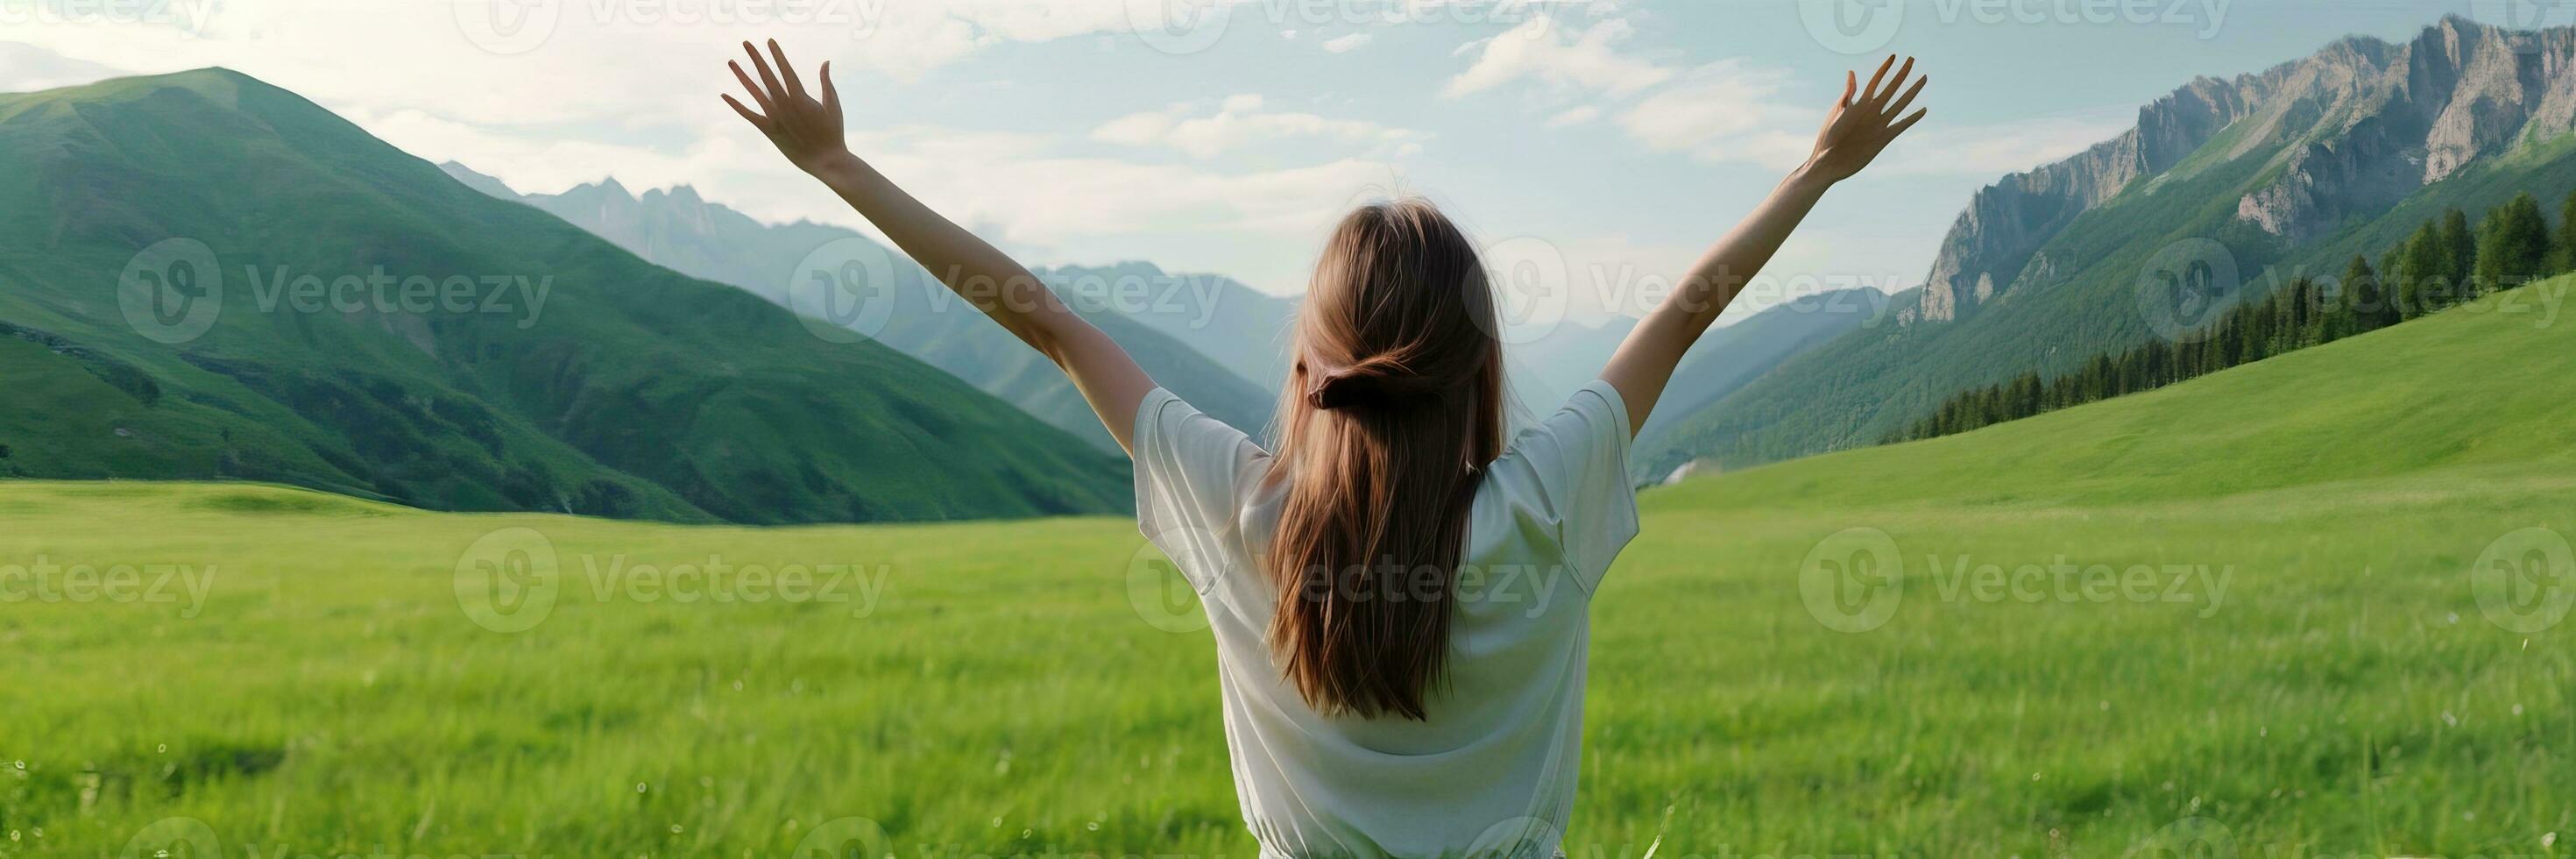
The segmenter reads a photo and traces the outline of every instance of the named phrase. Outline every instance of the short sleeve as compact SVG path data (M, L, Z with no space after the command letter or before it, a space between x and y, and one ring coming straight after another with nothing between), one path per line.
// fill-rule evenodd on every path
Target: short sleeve
M1241 554L1227 549L1241 544L1239 513L1244 483L1255 475L1266 454L1242 432L1199 411L1166 390L1156 389L1141 402L1132 434L1136 501L1140 531L1176 564L1202 597L1214 586L1229 558Z
M1589 592L1639 530L1635 487L1629 476L1628 457L1632 434L1624 400L1614 386L1605 381L1597 381L1575 392L1561 409L1515 441L1515 451L1534 474L1544 495L1543 504L1555 514L1563 556Z

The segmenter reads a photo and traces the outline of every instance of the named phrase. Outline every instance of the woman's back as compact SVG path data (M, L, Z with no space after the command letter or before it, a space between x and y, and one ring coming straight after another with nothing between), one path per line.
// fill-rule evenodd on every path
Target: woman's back
M1263 564L1288 486L1270 475L1273 458L1242 433L1203 415L1164 391L1147 396L1135 423L1139 515L1144 532L1171 556L1201 596L1218 646L1227 735L1243 814L1269 854L1294 856L1553 855L1572 801L1578 767L1590 597L1605 568L1636 531L1634 496L1626 475L1628 412L1611 385L1597 383L1576 393L1560 411L1519 436L1483 473L1473 497L1461 562L1453 571L1407 570L1391 565L1324 572L1290 595ZM1448 659L1422 719L1319 714L1283 674L1269 636L1282 599L1423 601L1444 593L1449 606Z

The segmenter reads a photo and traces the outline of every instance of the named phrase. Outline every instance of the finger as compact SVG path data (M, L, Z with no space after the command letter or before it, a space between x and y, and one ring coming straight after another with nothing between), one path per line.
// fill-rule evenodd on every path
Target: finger
M1841 99L1840 105L1847 108L1853 104L1858 91L1858 83L1855 71L1847 71L1847 82L1846 89Z
M836 117L841 116L841 106L835 85L831 76L831 61L826 61L820 67L818 73L821 79L821 86L824 104L831 114Z
M760 74L760 78L766 86L766 95L772 103L784 102L786 94L770 67L757 49L750 42L744 41L743 47L754 63Z
M1880 85L1889 70L1893 67L1897 57L1891 54L1876 72L1863 93L1864 100L1874 100L1877 96Z
M772 54L777 61L777 70L786 83L786 92L798 97L805 97L807 93L801 81L776 40L771 38L767 43Z
M728 62L729 67L754 100L760 107L763 113L774 112L774 105L763 93L762 87L753 81L737 62Z
M1890 139L1900 136L1928 115L1928 108L1916 112L1904 120L1891 127L1889 134Z
M724 101L746 120L765 133L769 130L769 124L766 118L743 105L732 96L728 94L721 96Z
M1903 86L1910 75L1915 62L1914 58L1908 57L1905 62L1888 81L1886 87L1877 93L1876 101L1882 105L1895 94L1896 90Z
M1891 117L1901 115L1911 106L1928 82L1928 76L1917 80L1902 98L1883 112L1885 116Z

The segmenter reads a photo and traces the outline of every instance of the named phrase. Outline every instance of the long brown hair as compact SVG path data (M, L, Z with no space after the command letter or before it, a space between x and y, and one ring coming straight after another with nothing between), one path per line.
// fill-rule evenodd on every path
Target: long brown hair
M1363 207L1341 221L1324 251L1296 326L1294 372L1282 400L1280 452L1272 474L1289 485L1265 567L1281 590L1268 638L1285 676L1318 713L1427 719L1426 699L1446 670L1454 572L1462 558L1471 503L1484 469L1501 452L1504 367L1493 296L1475 246L1429 202L1409 199Z

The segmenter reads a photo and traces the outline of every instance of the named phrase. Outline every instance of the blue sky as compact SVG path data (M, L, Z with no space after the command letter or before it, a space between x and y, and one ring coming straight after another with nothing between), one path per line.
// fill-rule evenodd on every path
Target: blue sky
M300 92L426 159L457 159L531 192L614 176L637 190L683 183L763 219L861 222L777 159L717 101L738 39L775 35L806 62L834 59L857 150L925 198L1037 265L1147 259L1176 270L1224 273L1279 294L1299 290L1322 235L1349 204L1395 189L1443 202L1504 260L1563 260L1572 317L1642 306L1794 164L1848 67L1875 63L1867 48L1920 55L1934 116L1872 172L1834 193L1774 268L1779 292L1851 286L1899 289L1920 282L1945 231L1975 188L2118 134L2142 105L2198 75L2234 75L2302 56L2348 32L2404 39L2447 12L2503 21L2532 0L1793 0L1527 3L1508 0L324 0L0 0L0 71L11 88L35 88L125 72L226 65ZM1138 33L1171 4L1224 4L1192 27ZM512 34L488 26L495 2L538 23ZM1827 13L1858 23L1852 36L1817 23Z

